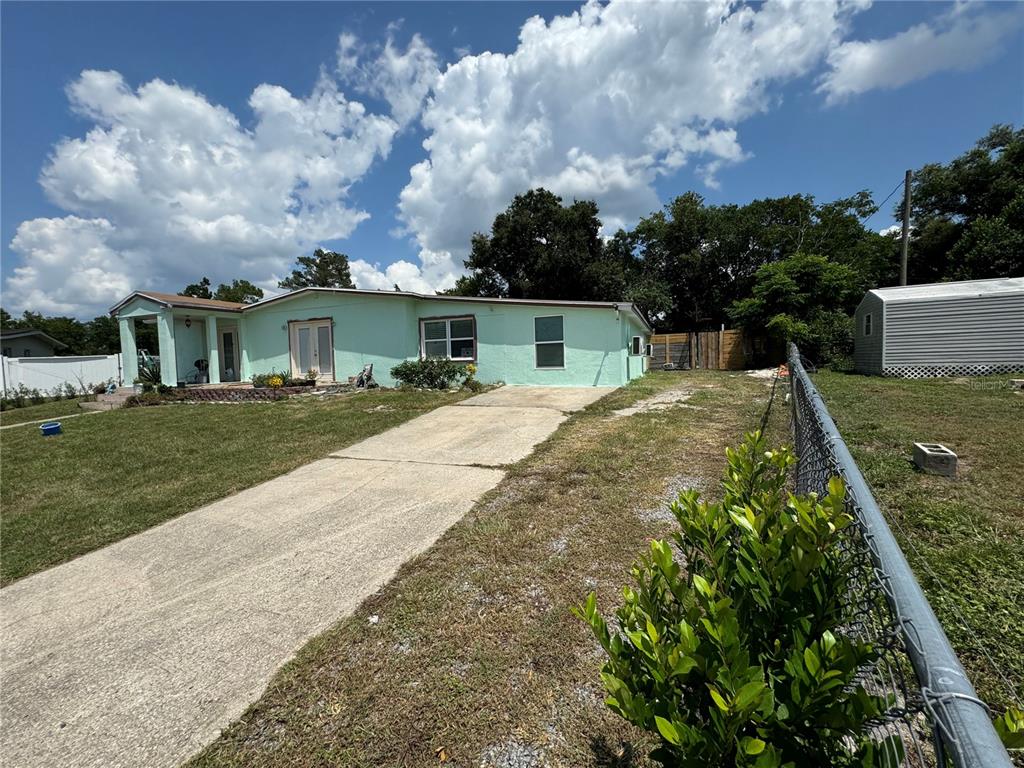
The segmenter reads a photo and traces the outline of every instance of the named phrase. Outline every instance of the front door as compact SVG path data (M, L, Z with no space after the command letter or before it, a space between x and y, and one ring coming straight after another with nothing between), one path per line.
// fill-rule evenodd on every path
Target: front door
M291 356L292 376L304 378L311 369L316 371L319 379L333 380L334 375L333 366L332 329L330 320L293 322L291 326Z
M237 332L234 328L220 331L220 378L222 382L240 381L239 358L239 353L237 341Z

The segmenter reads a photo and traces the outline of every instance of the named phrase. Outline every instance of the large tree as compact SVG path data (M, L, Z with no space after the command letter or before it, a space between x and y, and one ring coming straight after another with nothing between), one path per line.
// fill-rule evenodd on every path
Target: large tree
M278 283L279 287L292 290L308 287L356 288L351 276L348 257L344 254L317 248L311 256L300 256L297 260L298 269L292 271L291 275Z
M566 206L560 197L541 187L516 196L506 210L495 217L489 234L476 233L472 238L470 257L464 262L470 273L459 280L449 294L495 297L609 301L632 301L653 321L668 308L669 295L655 275L645 271L637 254L636 241L631 234L621 230L606 242L601 238L598 206L592 201L576 201Z
M811 196L799 195L753 201L745 205L708 206L698 194L690 192L673 199L664 209L640 220L632 233L643 268L670 294L669 309L658 325L670 331L714 327L730 320L728 310L734 302L750 295L761 268L803 252L813 252L852 269L861 283L872 285L894 273L895 257L892 241L864 227L862 220L876 209L866 193L820 205Z
M764 331L779 341L792 341L799 344L803 353L819 363L837 361L853 352L850 314L861 297L865 288L861 276L851 267L818 255L796 253L781 260L763 265L756 272L750 295L734 302L729 309L729 314L734 323L758 333Z
M264 295L263 291L248 280L236 279L229 284L220 283L215 291L211 291L211 281L205 276L198 282L187 286L178 294L195 298L208 299L248 304L261 300Z
M196 283L187 285L180 293L180 295L203 299L214 299L209 278L204 276Z
M597 205L592 201L575 201L567 206L562 206L562 198L541 188L516 196L506 210L495 217L489 235L478 233L472 237L470 255L464 264L472 273L459 282L454 292L514 298L544 298L577 299L610 298L596 295L594 268L601 271L602 247Z
M264 294L263 290L259 288L249 281L242 279L235 279L229 284L220 284L212 297L217 300L247 304L255 303L263 298Z
M106 314L84 322L77 319L64 316L48 317L36 312L27 311L19 318L14 318L5 310L0 307L0 325L5 329L32 329L39 330L67 345L58 352L63 355L93 355L117 353L120 349L120 340L118 321ZM145 336L150 327L138 323L136 332Z
M912 195L912 238L908 263L909 282L916 283L955 279L976 279L1024 275L1024 129L1015 129L1009 125L996 125L970 150L946 164L927 164L913 174Z

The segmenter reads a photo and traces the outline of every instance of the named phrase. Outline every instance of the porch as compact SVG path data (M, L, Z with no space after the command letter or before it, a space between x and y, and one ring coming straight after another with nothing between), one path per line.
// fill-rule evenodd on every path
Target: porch
M247 363L242 344L241 304L147 292L137 292L110 311L119 321L124 380L128 385L138 377L140 358L153 356L154 349L139 349L137 324L156 325L157 349L161 383L171 387L199 384L219 385L241 381L246 378Z

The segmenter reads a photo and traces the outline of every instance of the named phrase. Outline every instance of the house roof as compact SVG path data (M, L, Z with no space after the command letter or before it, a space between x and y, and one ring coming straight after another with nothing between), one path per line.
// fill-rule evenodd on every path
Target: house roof
M517 304L590 308L610 308L633 313L648 331L652 330L646 319L633 304L626 302L609 302L497 298L423 294L405 291L391 291L362 289L306 287L248 304L211 300L151 291L135 291L110 309L111 315L135 297L142 297L169 307L211 309L234 312L253 311L268 305L292 299L307 293L335 293L365 295L380 297L408 297L426 300L437 300L461 302Z
M1011 294L1024 293L1024 277L1014 278L1006 278L938 283L880 288L869 291L884 302L908 302L928 300L939 298L974 297L998 294Z
M635 306L628 302L562 300L498 298L426 294L404 291L392 291L359 289L310 287L300 289L266 299L244 306L244 311L251 311L267 305L291 299L310 292L322 292L367 295L382 297L408 297L426 300L437 300L457 302L512 304L614 309L632 312L649 331L651 328L647 321Z
M37 337L43 339L55 348L67 348L66 344L37 329L7 329L0 331L0 339L5 341L13 339L31 337Z
M139 297L146 298L169 307L193 308L202 309L211 309L234 312L238 312L247 305L240 303L192 297L146 290L148 291L135 291L110 309L110 314L114 313L125 304L134 298Z

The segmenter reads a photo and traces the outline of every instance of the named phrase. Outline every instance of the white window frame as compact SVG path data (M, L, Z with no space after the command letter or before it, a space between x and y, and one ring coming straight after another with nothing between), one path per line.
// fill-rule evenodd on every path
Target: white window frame
M638 356L643 355L644 348L643 341L643 337L639 335L633 335L631 339L630 352L631 356Z
M865 337L872 335L873 327L873 320L872 313L866 313L863 318L862 331Z
M552 315L546 315L534 316L534 341L535 353L534 357L535 365L535 370L565 370L565 325L564 314L554 314ZM536 321L540 319L554 318L555 317L561 318L562 322L562 338L558 340L538 341L536 337L537 326ZM560 366L544 366L538 365L537 352L537 347L541 345L552 345L557 344L562 345L563 351L563 364Z
M307 372L300 365L301 355L299 347L299 329L304 326L308 328L311 334L316 335L320 326L329 328L330 350L325 350L329 353L332 371L329 377L323 374L319 357L315 366L318 372L320 380L327 381L336 381L334 346L334 318L325 318L313 318L305 320L288 320L289 348L289 360L291 375L296 378L304 378ZM239 364L235 369L240 376L240 363L241 351L236 325L232 330L236 331L235 344L235 354ZM222 346L222 331L218 331L218 351ZM325 351L320 349L317 340L317 352L321 357ZM229 330L226 326L223 330Z
M477 329L474 315L461 316L421 318L419 324L420 350L420 359L427 359L426 350L425 324L445 322L446 359L458 362L476 362L478 353ZM460 341L471 340L473 344L474 355L470 357L452 357L452 341ZM451 322L456 321L464 321L469 320L472 324L472 336L468 337L462 336L453 338L451 334ZM432 343L443 339L430 339Z

